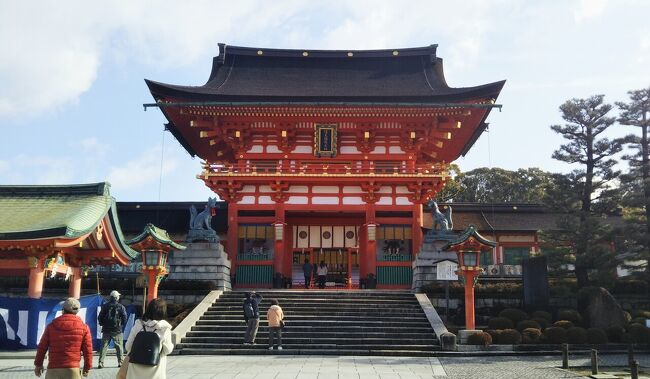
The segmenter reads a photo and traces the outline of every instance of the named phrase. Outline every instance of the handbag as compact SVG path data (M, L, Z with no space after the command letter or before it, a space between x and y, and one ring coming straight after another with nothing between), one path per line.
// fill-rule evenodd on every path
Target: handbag
M116 379L126 379L128 370L129 360L129 356L127 355L123 358L121 366L118 371L116 377Z

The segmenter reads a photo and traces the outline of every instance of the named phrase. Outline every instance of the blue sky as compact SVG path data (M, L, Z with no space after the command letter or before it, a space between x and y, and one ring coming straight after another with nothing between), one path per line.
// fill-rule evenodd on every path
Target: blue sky
M498 102L503 104L503 112L493 111L489 118L490 129L458 163L464 171L486 166L510 169L537 167L549 171L568 171L572 167L549 158L562 141L548 126L561 122L557 107L567 99L603 93L608 102L626 100L626 91L650 86L650 2L638 0L527 1L507 0L459 1L225 1L49 1L35 2L0 0L0 184L55 184L111 181L113 195L120 201L165 201L204 200L212 193L194 176L200 172L200 160L191 158L162 126L165 120L156 108L144 112L141 104L152 101L143 78L175 84L200 85L207 80L218 43L259 47L320 49L371 49L425 46L436 42L439 56L443 58L447 81L452 86L470 86L506 79L506 85ZM632 131L618 126L609 135L619 137Z

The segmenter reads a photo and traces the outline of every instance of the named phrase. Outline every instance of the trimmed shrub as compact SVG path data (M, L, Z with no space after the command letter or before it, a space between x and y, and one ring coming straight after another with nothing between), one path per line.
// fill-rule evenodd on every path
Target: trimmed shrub
M623 337L625 333L625 329L623 327L617 326L610 326L605 329L605 332L607 336L609 342L617 343L624 342Z
M550 325L550 321L546 320L548 319L537 317L533 318L530 320L537 322L541 327L542 332L545 329Z
M638 317L642 317L648 319L650 319L650 311L644 310L636 310L632 311L632 317L636 318Z
M566 329L559 327L554 326L546 329L543 334L543 339L546 343L555 344L559 344L566 343L567 339L566 333Z
M622 293L629 294L640 295L644 295L648 294L648 282L643 280L619 280L614 282L614 286L612 290L613 293L622 294Z
M561 327L567 329L575 326L573 322L566 320L559 320L561 321L557 321L552 325L556 327Z
M477 332L468 336L467 343L468 345L472 345L487 346L492 344L492 336L489 334L485 332Z
M518 321L516 329L521 332L525 329L531 328L538 329L542 329L540 324L537 322L533 320L524 320L519 322Z
M538 310L540 311L536 311L531 314L531 319L540 318L547 320L549 324L552 320L552 316L551 313L544 311Z
M515 325L519 322L528 319L528 317L527 313L519 309L511 308L506 308L499 313L499 317L504 317L510 319Z
M623 313L624 319L626 323L630 323L632 319L632 315L628 312L627 311L623 311Z
M540 329L532 328L527 328L522 331L522 343L527 344L532 344L539 343L541 338L542 333Z
M498 343L498 339L500 334L501 334L501 330L488 329L484 331L489 334L492 338L493 343Z
M608 340L606 332L602 329L598 328L589 328L587 331L587 335L588 343L591 344L607 344Z
M492 318L488 321L488 325L489 329L501 330L506 329L510 329L514 328L514 324L509 318L501 317L494 317L496 318Z
M506 329L501 331L498 342L500 344L520 344L522 340L522 337L518 330L512 329Z
M588 335L587 330L581 327L571 327L566 330L566 334L568 343L575 344L586 344L588 341Z
M640 324L630 324L628 327L628 332L633 343L650 343L650 328Z
M575 324L579 324L581 323L583 319L581 315L575 310L565 309L567 310L562 310L558 312L558 316L557 319L560 320L566 320L570 321Z

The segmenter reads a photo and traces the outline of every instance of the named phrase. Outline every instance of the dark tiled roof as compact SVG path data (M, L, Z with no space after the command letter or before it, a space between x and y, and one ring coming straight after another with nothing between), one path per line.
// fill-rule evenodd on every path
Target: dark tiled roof
M472 99L496 99L505 82L501 81L476 87L450 88L445 81L441 59L436 56L437 45L419 48L345 51L341 50L292 50L239 47L220 44L219 56L214 58L212 72L207 83L202 86L182 86L166 84L145 80L155 99L171 97L199 101L248 102L297 102L390 103L417 103L454 102Z

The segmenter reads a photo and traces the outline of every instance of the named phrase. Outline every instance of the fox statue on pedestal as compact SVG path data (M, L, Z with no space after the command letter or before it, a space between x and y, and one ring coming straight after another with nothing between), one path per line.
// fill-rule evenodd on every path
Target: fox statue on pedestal
M203 211L197 214L197 209L193 204L190 208L190 230L207 230L214 231L211 227L211 221L213 216L216 215L216 209L217 201L216 197L214 198L208 198L208 202Z

